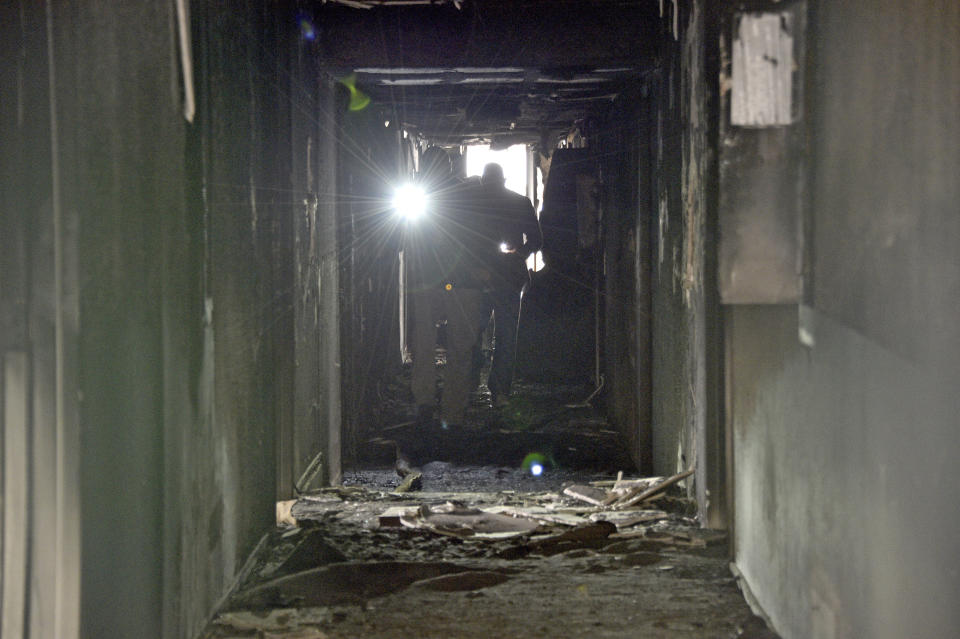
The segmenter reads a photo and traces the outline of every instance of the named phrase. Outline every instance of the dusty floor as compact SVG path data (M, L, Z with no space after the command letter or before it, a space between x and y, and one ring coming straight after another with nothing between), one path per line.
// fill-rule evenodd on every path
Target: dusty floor
M628 507L601 506L564 492L564 486L579 485L577 490L610 495L618 467L630 474L629 463L617 451L616 437L592 408L566 406L570 398L527 386L523 399L515 397L506 410L496 411L478 401L470 425L427 433L402 421L370 434L369 457L344 474L344 485L306 494L292 507L292 521L272 531L246 572L240 585L202 635L206 639L237 637L285 638L524 637L775 637L747 606L729 569L725 534L696 527L695 506L676 485L647 502ZM400 480L392 464L396 446L403 448L422 473L422 491L393 493ZM543 463L544 473L536 478L530 471L530 454Z

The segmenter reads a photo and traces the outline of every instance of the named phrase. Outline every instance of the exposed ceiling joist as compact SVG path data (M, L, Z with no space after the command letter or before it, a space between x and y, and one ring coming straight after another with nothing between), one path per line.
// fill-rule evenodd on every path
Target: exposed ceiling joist
M435 6L400 6L395 2L372 2L373 10L363 12L326 4L316 14L318 63L336 78L353 74L356 86L394 118L426 135L463 140L506 135L536 140L567 130L577 120L601 114L615 97L655 65L654 35L658 20L656 3L585 0L581 2L529 0L510 2L495 0L465 2L460 9L446 3L429 3Z

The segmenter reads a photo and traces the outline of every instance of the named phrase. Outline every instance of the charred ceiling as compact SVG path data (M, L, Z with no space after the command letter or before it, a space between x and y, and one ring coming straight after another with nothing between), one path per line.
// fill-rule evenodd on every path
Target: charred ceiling
M484 140L498 144L545 141L565 133L578 121L601 117L614 98L655 65L654 33L660 20L656 1L630 2L596 1L570 2L475 0L455 3L365 2L325 3L315 6L316 50L326 72L342 78L354 74L356 86L393 119L437 142L458 143Z

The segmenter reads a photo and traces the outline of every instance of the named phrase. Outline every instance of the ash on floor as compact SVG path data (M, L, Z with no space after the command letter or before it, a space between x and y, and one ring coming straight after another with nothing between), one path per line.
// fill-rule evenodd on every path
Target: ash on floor
M588 504L563 492L427 492L398 494L356 485L317 491L297 502L291 512L297 523L274 530L237 590L202 635L206 639L234 637L315 638L477 637L504 636L545 637L775 637L748 608L728 567L725 534L701 529L686 515L658 508L669 501L663 496L622 511ZM449 522L458 516L475 523L488 516L500 521L524 520L513 532L485 533ZM610 481L600 481L601 490L613 491ZM434 513L449 513L448 519L431 520ZM683 502L682 490L668 498Z
M698 528L695 504L680 483L690 472L669 477L628 479L633 469L619 435L595 408L582 402L590 388L521 385L505 407L494 408L483 393L477 396L463 425L414 419L414 408L398 382L392 396L382 398L378 420L363 431L355 457L346 464L342 486L318 489L277 511L285 523L270 534L240 579L240 583L201 637L207 639L247 637L286 639L436 637L472 638L507 637L775 637L749 609L729 569L725 533ZM414 491L399 492L400 474L420 475Z
M419 467L423 475L423 492L496 492L510 490L524 492L559 491L564 484L581 483L602 480L612 480L616 474L579 470L544 467L540 475L534 475L529 468L524 468L521 459L515 467L462 465L449 462L432 461ZM378 490L389 491L394 489L400 480L393 465L385 467L344 472L343 481L344 486L364 486Z

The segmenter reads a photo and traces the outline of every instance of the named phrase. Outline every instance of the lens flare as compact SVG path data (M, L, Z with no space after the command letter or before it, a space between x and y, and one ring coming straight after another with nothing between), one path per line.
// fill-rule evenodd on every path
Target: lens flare
M349 111L358 111L362 110L370 104L370 97L356 87L356 74L354 73L338 80L347 88L350 94L350 100L348 106Z
M316 30L312 22L305 18L300 18L299 24L301 32L303 38L309 41L314 41L316 38Z
M421 217L426 212L426 195L423 189L411 184L406 184L399 187L396 191L392 201L392 205L397 214L408 221L415 221Z
M546 457L542 453L533 452L526 455L522 463L523 470L536 477L541 476L544 472L547 461Z

